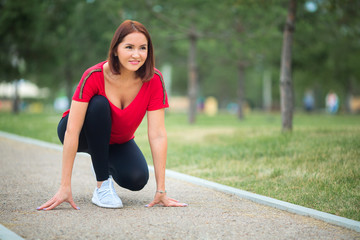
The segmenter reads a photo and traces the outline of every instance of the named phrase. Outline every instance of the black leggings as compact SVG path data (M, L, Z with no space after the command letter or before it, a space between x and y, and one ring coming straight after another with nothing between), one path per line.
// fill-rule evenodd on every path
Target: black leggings
M124 188L135 191L141 190L146 184L149 177L148 166L144 157L141 151L133 139L123 144L109 144L111 129L111 114L109 102L104 96L97 95L92 98L89 103L84 123L79 138L78 152L90 153L97 181L103 181L108 179L110 174L118 185ZM58 135L61 142L63 143L68 119L68 115L60 120L58 127Z

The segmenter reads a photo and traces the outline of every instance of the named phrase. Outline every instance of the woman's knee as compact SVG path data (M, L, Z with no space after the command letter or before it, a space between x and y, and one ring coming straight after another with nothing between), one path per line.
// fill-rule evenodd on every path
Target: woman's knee
M111 114L109 102L105 97L100 95L96 95L90 100L86 114L84 127L85 126L91 128L97 127L100 126L109 126L106 128L111 128Z
M57 131L59 139L63 145L64 140L65 132L66 131L68 115L66 116L60 120L59 125L58 123Z
M144 188L147 183L149 178L149 174L148 171L134 171L124 176L118 176L122 179L120 179L114 176L113 177L115 181L116 182L122 187L132 191L138 191Z
M148 181L149 177L148 172L147 174L143 173L141 176L140 174L136 176L137 175L132 176L132 186L130 190L134 191L138 191L144 188Z
M92 114L96 114L94 115L101 114L110 114L110 106L109 102L106 97L105 97L101 95L95 95L97 96L93 96L89 102L87 113L87 115Z

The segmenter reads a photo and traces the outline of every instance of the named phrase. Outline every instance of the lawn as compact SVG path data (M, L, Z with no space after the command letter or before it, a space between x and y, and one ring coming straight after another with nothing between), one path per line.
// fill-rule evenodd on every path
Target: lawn
M281 120L279 114L253 113L247 115L243 121L239 121L232 115L222 114L215 117L208 117L200 114L195 125L187 125L187 116L167 113L166 122L169 142L167 168L173 170L281 200L360 221L360 115L340 115L332 116L324 114L295 114L294 121L294 129L292 133L281 133ZM57 143L56 128L60 114L29 114L23 113L16 116L6 113L0 113L0 130L47 141ZM146 133L146 121L139 128L135 138L151 165L151 155Z

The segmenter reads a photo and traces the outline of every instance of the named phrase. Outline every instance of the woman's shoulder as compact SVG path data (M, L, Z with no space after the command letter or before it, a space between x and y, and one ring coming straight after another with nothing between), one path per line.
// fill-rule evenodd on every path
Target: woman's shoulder
M151 78L149 82L158 82L160 80L162 82L164 82L162 73L158 69L154 68L154 74L152 78Z
M165 85L164 79L162 74L158 69L154 68L154 73L153 78L149 81L150 83L150 89L153 100L152 106L149 107L148 110L155 110L161 108L168 107L166 90Z
M84 71L82 78L84 81L84 79L88 79L93 73L102 72L103 70L103 65L108 61L102 61L104 62L97 63L97 64L90 67Z
M104 61L99 63L98 63L90 67L85 70L84 74L87 74L93 72L101 72L103 68L103 65L108 61Z
M161 71L156 68L154 68L154 77L159 77L162 81L163 77L161 72L159 72Z
M152 79L150 81L152 90L153 89L163 89L161 90L165 93L166 90L164 78L162 74L158 69L154 68L154 75Z
M147 83L151 86L156 88L157 87L160 85L162 85L164 88L165 84L164 79L162 74L158 69L154 68L154 74L153 76Z

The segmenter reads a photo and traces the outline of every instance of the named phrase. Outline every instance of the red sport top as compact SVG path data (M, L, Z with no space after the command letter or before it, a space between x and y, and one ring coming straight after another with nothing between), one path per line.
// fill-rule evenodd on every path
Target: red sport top
M152 111L169 107L166 93L162 76L159 70L155 69L155 73L152 79L148 82L144 82L140 90L135 98L126 108L122 109L118 108L109 101L110 105L112 123L110 140L110 144L122 144L134 138L134 134L145 115L146 111ZM99 63L85 71L77 87L72 99L81 102L89 102L94 95L101 95L106 97L103 70L103 66L106 61ZM63 118L68 114L70 110L68 110L63 114Z

